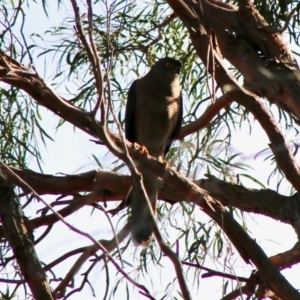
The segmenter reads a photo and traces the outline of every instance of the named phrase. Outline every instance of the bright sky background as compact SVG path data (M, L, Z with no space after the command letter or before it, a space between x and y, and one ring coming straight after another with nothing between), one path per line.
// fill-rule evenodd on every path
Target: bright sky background
M98 168L92 157L92 153L102 158L105 151L104 147L95 145L89 141L91 137L77 129L74 133L73 126L66 124L56 132L58 118L45 109L41 109L44 127L48 129L55 142L48 141L47 150L41 145L44 161L44 172L50 174L62 173L69 174L79 173ZM252 235L268 255L273 255L290 249L296 242L296 235L291 227L262 216L251 214L247 219ZM253 158L257 152L268 146L268 139L256 120L253 128L253 132L250 136L247 129L235 133L233 137L235 148L243 154L240 158L240 162L252 164L254 176L259 178L267 187L267 179L270 171L267 167L270 162L262 163L265 156L261 156L253 162ZM46 264L55 259L65 252L75 248L90 244L90 241L72 232L63 225L57 223L52 230L50 236L37 246L38 254ZM43 35L45 30L52 26L58 25L62 20L66 11L56 11L56 1L48 10L50 20L45 16L41 4L37 5L31 2L30 9L27 13L25 25L25 33L29 35L35 32ZM91 209L84 209L67 218L67 221L92 234L94 238L112 238L111 230L107 220L95 220L90 217ZM84 292L76 294L69 298L73 300L86 299L84 300L102 299L105 282L105 277L99 276L102 266L102 262L93 272L90 279L96 288L97 298L93 297L88 287ZM222 282L221 278L202 279L199 295L203 298L212 300L220 299ZM35 67L40 75L45 77L47 81L55 71L56 65L47 65L47 71L45 75L43 59L35 60ZM298 266L282 273L297 287L300 287L298 280L300 270ZM237 275L248 276L241 263L239 267L235 267ZM68 263L75 260L70 259L67 264L58 268L64 274L68 269ZM153 269L154 281L160 279L159 270ZM242 179L249 187L258 188L260 187ZM34 234L37 238L44 229L38 229ZM30 166L33 170L39 171L34 162ZM151 283L142 281L151 291ZM207 262L206 267L215 268L212 263ZM135 291L135 296L130 299L139 299ZM36 213L36 206L32 210L32 214ZM137 254L136 259L136 265L139 259ZM158 282L154 282L155 290ZM218 263L222 265L222 258ZM174 267L170 266L171 273ZM43 197L47 199L54 199L49 197ZM132 289L131 283L128 290ZM73 12L69 10L69 16ZM274 185L269 187L275 189ZM255 220L250 219L255 216ZM17 299L22 299L22 295ZM85 272L81 269L80 273Z

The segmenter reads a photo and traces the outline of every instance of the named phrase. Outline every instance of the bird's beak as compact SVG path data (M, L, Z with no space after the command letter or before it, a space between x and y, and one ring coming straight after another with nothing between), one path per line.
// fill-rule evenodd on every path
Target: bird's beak
M178 74L179 75L181 70L181 66L178 66L175 71L177 75Z

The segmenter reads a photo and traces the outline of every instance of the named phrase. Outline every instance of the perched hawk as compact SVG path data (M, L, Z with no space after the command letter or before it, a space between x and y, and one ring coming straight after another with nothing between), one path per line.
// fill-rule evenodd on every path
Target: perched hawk
M157 61L149 72L143 77L133 82L129 90L125 118L125 130L126 138L131 142L135 142L146 147L150 155L158 159L162 160L170 149L172 143L180 131L182 118L182 97L180 88L179 75L182 65L177 59L166 57ZM150 212L147 205L143 199L139 199L138 194L132 188L127 197L131 204L132 218L132 238L135 244L147 247L151 244L153 232L150 220ZM138 170L142 172L143 183L154 212L156 213L156 203L158 192L157 176L141 166Z

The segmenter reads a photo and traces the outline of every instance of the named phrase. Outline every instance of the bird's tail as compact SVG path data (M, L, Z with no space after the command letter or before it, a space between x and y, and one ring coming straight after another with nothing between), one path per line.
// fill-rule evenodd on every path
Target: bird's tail
M140 193L133 188L132 188L128 196L128 199L131 203L131 221L132 225L131 226L132 238L133 242L136 246L140 245L144 247L149 247L153 236L153 232L151 219L151 215L148 204L145 199L141 199ZM156 205L158 190L157 181L157 177L150 173L145 172L143 175L143 183L152 207L154 214L156 214Z

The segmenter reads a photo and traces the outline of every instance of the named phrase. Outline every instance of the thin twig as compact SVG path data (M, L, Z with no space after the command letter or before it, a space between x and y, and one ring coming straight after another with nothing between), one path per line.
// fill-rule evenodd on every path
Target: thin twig
M229 94L225 94L215 100L215 102L210 104L199 118L183 127L182 127L178 136L178 139L181 140L186 136L202 129L207 126L212 119L224 108L230 104L234 101L227 95Z
M114 227L112 223L111 218L104 208L100 205L98 205L98 206L103 213L104 213L108 220L111 227L116 240L117 249L119 254L120 259L122 266L123 267L124 267L124 263L122 257L119 245L118 235L117 235Z
M201 264L195 264L183 261L182 260L182 264L185 265L198 268L204 270L208 272L209 273L204 274L200 277L205 278L206 278L214 276L218 276L230 279L235 280L242 282L249 282L259 284L261 281L250 279L252 278L247 278L226 273L210 269L200 265Z
M176 253L167 245L162 236L155 221L154 222L154 230L153 230L158 243L162 251L172 262L174 266L181 291L184 299L187 300L191 300L192 298L185 278L183 272L181 261ZM152 210L150 214L153 214ZM153 217L152 215L153 219L154 221L154 215Z
M296 6L289 14L284 25L280 30L279 33L282 33L280 34L285 33L283 32L287 29L292 18L293 17L297 15L298 6Z
M93 59L89 61L92 63L93 71L95 78L96 83L96 87L98 94L98 99L96 104L92 112L92 115L95 116L97 111L101 106L104 107L103 76L102 77L101 65L98 51L97 51L93 37L93 20L92 16L93 16L92 4L91 0L87 0L88 12L88 32L89 40L91 47L91 51L90 58L93 57Z
M96 104L94 108L91 113L92 116L95 116L96 112L100 106L102 102L103 98L103 79L101 70L99 57L94 54L97 54L96 48L92 36L93 32L92 17L92 8L91 1L87 0L88 8L88 18L89 24L88 29L88 33L90 41L90 45L88 43L83 29L81 17L79 13L78 5L76 0L71 0L72 5L75 17L76 30L78 31L79 38L82 43L87 54L92 67L93 74L95 79L95 86L97 90L98 95L98 99Z

